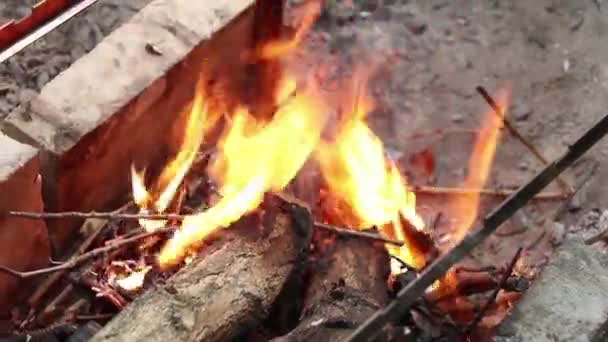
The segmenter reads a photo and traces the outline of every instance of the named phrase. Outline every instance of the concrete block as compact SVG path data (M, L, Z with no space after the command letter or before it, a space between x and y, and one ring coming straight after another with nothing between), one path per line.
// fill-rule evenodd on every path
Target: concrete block
M43 210L41 195L41 178L39 174L39 162L36 149L18 142L0 133L0 212L11 211L9 210L39 212ZM46 224L42 221L0 216L0 264L21 271L42 267L48 263L50 252ZM33 283L32 279L22 281L0 272L0 315L5 314L27 294Z
M605 323L608 319L608 256L578 240L566 240L555 252L550 262L522 298L511 311L506 319L499 327L493 342L548 341L554 342L563 341L575 342L580 341L606 341L599 337L605 333Z

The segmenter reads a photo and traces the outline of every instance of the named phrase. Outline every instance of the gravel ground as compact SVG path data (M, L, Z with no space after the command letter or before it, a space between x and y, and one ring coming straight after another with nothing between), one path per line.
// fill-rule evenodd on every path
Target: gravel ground
M73 19L6 62L0 65L0 118L5 117L19 102L22 97L27 95L29 91L38 91L49 81L72 64L77 59L89 51L109 33L146 5L151 0L100 0L83 14ZM0 4L0 25L12 19L17 19L29 14L30 6L39 1L33 0L2 0Z

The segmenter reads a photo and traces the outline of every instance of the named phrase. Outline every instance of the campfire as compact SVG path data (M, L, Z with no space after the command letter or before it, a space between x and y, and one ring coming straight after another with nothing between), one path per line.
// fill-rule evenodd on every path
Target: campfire
M477 269L453 265L494 229L508 217L485 221L486 228L475 231L480 215L480 203L503 130L514 131L506 118L510 97L508 86L491 95L478 88L488 105L476 134L460 187L446 194L443 209L420 210L416 195L440 190L409 183L407 166L392 157L368 122L377 104L368 86L384 60L364 61L345 77L329 59L308 47L306 40L321 10L321 1L308 1L295 10L291 29L285 29L282 1L257 1L256 13L255 46L242 52L242 63L251 67L251 80L243 81L247 90L235 94L201 77L188 104L177 114L185 118L178 150L161 166L132 164L130 178L132 201L112 213L9 213L14 216L51 219L73 217L86 219L83 229L87 237L67 262L24 273L0 265L1 271L22 278L51 273L41 291L29 299L37 303L61 276L69 279L69 285L39 312L14 312L19 330L31 335L71 331L72 325L54 323L79 320L107 323L103 328L95 323L88 324L88 337L95 341L227 340L336 341L350 337L365 320L369 322L360 331L382 324L374 333L390 340L447 338L486 340L535 277L522 266L523 249L499 266ZM431 284L420 288L423 295L406 299L412 302L396 318L379 310L414 290L419 280ZM542 188L534 188L524 199L533 197Z
M279 202L305 208L310 221L317 230L310 241L308 257L324 259L335 252L339 255L356 245L362 257L376 259L375 255L385 253L389 256L371 270L376 278L385 278L389 289L396 290L400 281L421 270L440 253L462 238L476 220L479 194L474 193L451 200L448 216L454 220L451 237L440 246L436 245L430 229L416 210L416 197L396 163L387 156L381 140L367 124L366 119L374 107L374 100L367 90L368 81L374 72L361 66L349 79L337 80L339 91L325 92L324 65L314 63L303 71L289 67L289 57L304 48L300 43L320 11L320 2L310 2L302 9L302 15L291 39L261 40L249 57L257 63L279 64L279 68L262 70L276 73L259 85L261 97L270 101L270 105L239 103L230 111L200 82L190 105L185 110L189 113L180 150L164 167L156 178L147 177L145 169L132 168L133 199L142 214L182 213L185 205L195 212L176 219L151 220L142 217L138 224L148 233L161 232L136 244L134 255L125 260L115 260L99 274L117 291L136 292L143 288L146 277L155 279L195 261L211 242L243 222L253 220L252 230L275 229L275 222L265 223L263 217ZM469 173L463 183L464 188L483 188L489 174L502 123L502 116L508 106L508 93L504 90L498 95L499 113L490 108L476 140L469 164ZM463 283L454 272L437 282L429 295L450 303L447 297L459 297L457 287ZM334 240L334 235L325 230L348 236L350 231L368 231L375 239L365 245ZM486 272L473 288L493 289L498 285L496 277ZM383 249L379 249L372 241L386 239ZM208 138L213 131L221 133L215 141ZM380 270L387 266L390 270L389 275ZM195 197L203 201L188 203ZM359 290L378 291L372 287ZM260 108L273 111L259 113ZM511 305L512 298L503 305ZM172 232L165 235L168 226Z

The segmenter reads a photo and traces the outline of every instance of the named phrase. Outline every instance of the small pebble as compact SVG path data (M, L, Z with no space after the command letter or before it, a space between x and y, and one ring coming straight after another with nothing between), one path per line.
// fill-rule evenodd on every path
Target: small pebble
M454 123L462 123L464 121L464 117L460 114L453 114L451 117L451 121Z
M528 170L529 166L527 162L525 161L521 161L518 165L519 169L524 171L527 170Z
M569 59L565 59L563 62L563 70L566 74L570 69L571 65L571 63Z
M513 117L514 117L516 121L525 121L529 118L533 111L532 110L526 103L520 103L520 104L516 106L513 112Z
M550 242L553 246L557 246L561 244L563 241L566 235L566 229L564 225L563 224L559 222L555 222L552 229L550 237Z

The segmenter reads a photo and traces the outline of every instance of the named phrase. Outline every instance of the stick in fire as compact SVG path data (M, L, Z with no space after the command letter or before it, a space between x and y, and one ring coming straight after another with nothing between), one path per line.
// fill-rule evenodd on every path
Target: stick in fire
M410 283L400 291L394 301L384 308L378 311L345 340L349 342L359 342L368 341L378 334L387 323L398 318L403 312L411 307L425 292L429 287L455 264L467 255L474 248L481 243L517 211L525 205L532 197L543 189L565 170L569 167L608 133L608 115L606 115L573 144L568 149L561 157L548 165L526 184L521 187L518 191L509 197L498 207L485 218L481 229L471 232L452 249L437 259L422 272L419 277Z

